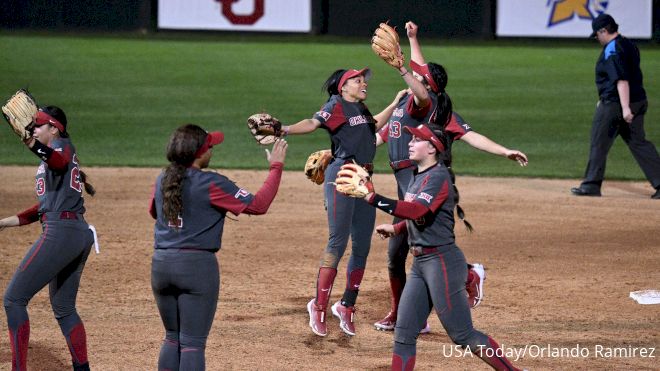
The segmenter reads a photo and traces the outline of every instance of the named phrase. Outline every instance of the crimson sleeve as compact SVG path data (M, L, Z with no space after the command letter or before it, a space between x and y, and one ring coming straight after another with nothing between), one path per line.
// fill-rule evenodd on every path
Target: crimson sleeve
M369 203L378 208L388 213L400 218L405 219L415 220L420 218L430 211L428 207L416 202L412 202L389 199L376 193L375 195L368 200Z
M410 94L409 99L406 105L406 110L409 115L414 118L420 120L424 118L428 113L432 105L430 101L427 105L423 107L419 107L415 102L414 95Z
M39 209L39 205L38 203L33 206L17 214L17 216L19 220L19 225L23 225L30 224L39 220L38 209Z
M394 230L396 235L399 235L407 233L407 224L405 220L403 221L401 221L396 224L394 224Z
M45 161L49 169L56 171L65 171L67 168L69 162L64 155L63 155L58 152L53 152L49 159Z
M149 214L151 215L153 219L157 219L157 215L155 201L155 193L156 187L155 183L152 187L151 198L149 209Z
M261 215L266 213L277 193L280 184L283 167L283 163L279 162L273 162L270 167L269 175L260 189L254 196L252 201L243 212L252 215Z
M383 126L378 132L378 134L385 144L386 143L388 142L389 133L389 122Z

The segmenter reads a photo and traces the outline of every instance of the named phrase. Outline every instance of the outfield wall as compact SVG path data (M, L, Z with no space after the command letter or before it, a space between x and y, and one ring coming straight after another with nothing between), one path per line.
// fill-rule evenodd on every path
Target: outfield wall
M433 0L417 1L383 0L340 1L322 0L124 0L102 1L76 0L5 0L0 3L0 29L10 29L120 31L196 30L230 32L278 32L360 37L369 37L378 22L390 20L392 24L402 25L408 20L413 20L424 27L424 35L445 38L490 39L501 37L576 37L590 27L590 18L603 11L613 12L625 22L627 14L617 14L617 3L622 9L640 7L639 13L629 16L631 25L646 25L640 34L630 31L633 38L650 38L660 42L660 0L588 0L565 2L554 0ZM548 13L560 7L557 17L561 18L561 22L547 24ZM536 14L529 9L537 9Z

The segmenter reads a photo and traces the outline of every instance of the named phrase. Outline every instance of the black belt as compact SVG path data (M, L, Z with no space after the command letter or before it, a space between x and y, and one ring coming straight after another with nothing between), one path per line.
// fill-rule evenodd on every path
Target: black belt
M418 256L430 254L439 252L437 247L430 247L414 246L410 246L409 250L412 255L416 257Z
M390 165L393 170L398 170L410 167L414 165L415 165L413 161L408 159L404 160L390 162Z
M44 222L49 219L72 220L80 220L82 219L82 215L74 212L68 211L63 211L61 212L50 212L44 213L40 215L40 219L43 223Z

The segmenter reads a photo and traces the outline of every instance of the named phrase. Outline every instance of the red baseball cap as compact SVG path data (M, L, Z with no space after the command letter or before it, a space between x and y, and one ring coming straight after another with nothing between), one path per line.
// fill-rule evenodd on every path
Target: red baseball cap
M214 132L207 132L207 135L205 141L195 154L195 158L199 158L211 148L215 145L222 143L224 139L224 134L218 130Z
M347 80L361 75L364 76L366 82L370 79L372 73L370 69L366 67L360 70L350 69L345 72L344 73L340 79L338 86L339 93L340 91L341 93L341 89L344 84Z
M57 128L61 133L65 133L66 129L64 125L59 121L47 113L39 109L36 116L34 120L35 126L41 126L47 124L49 124Z
M421 124L415 128L411 127L405 127L404 129L416 137L423 140L428 141L440 152L444 152L445 150L444 146L442 143L435 135L427 125Z
M439 89L438 85L434 81L427 64L419 65L414 61L410 59L410 66L413 71L418 74L421 75L430 86L435 93L439 93Z

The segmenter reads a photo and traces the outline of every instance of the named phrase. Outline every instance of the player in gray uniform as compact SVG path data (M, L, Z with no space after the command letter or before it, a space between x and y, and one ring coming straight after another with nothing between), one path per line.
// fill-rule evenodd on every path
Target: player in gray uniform
M398 71L410 89L400 102L387 123L379 132L377 138L377 146L387 142L391 166L397 181L399 199L402 199L414 171L414 164L408 157L408 144L412 138L404 128L417 126L421 123L427 123L434 120L437 112L442 112L445 107L438 107L439 98L446 94L445 89L449 78L443 66L435 63L425 63L416 37L418 28L413 22L406 22L406 28L411 47L411 66L413 73L401 66ZM396 322L398 305L406 277L405 267L408 250L405 235L399 235L390 239L388 247L388 266L391 294L391 308L388 314L373 325L380 330L393 330ZM453 111L451 117L445 126L448 142L446 166L451 167L451 143L456 140L463 140L473 147L496 155L500 155L519 162L524 167L527 163L526 155L519 151L509 149L472 130L469 124ZM485 272L481 264L469 264L466 285L470 306L475 307L479 305L483 297L483 282L485 278ZM464 215L461 208L457 206L459 218ZM431 329L426 325L421 332L427 332ZM399 221L396 217L394 223Z
M373 192L366 195L365 199L369 204L404 220L396 224L377 225L376 230L384 238L407 233L411 253L414 257L412 267L402 294L395 330L391 370L412 370L415 366L417 337L432 309L436 312L449 337L456 343L475 354L496 370L517 370L503 355L499 346L492 338L473 328L470 309L465 291L465 278L467 274L467 265L464 255L454 242L454 221L455 195L450 172L443 164L442 157L446 148L442 141L443 133L439 128L434 132L427 126L422 124L415 128L405 127L413 136L409 146L410 159L416 163L416 168L403 200L390 199Z
M207 132L196 125L189 124L179 127L171 136L167 149L168 166L157 178L149 210L152 217L156 220L154 228L154 254L152 260L151 285L166 333L160 351L157 370L205 370L205 347L216 309L220 285L219 268L215 253L220 249L225 218L227 213L256 215L265 214L275 197L279 187L288 143L280 139L275 142L271 153L266 150L270 168L268 176L260 190L255 195L238 186L226 177L218 173L201 170L208 167L212 154L212 147L222 142L225 136L220 132Z
M375 153L375 133L387 120L399 99L400 95L384 110L374 117L363 102L367 97L367 81L372 73L366 68L361 70L337 70L325 81L324 88L329 93L329 99L313 117L282 128L284 135L309 133L319 128L326 129L330 136L333 159L325 171L324 196L329 227L328 243L321 259L316 288L316 297L309 302L307 307L310 318L309 324L313 332L321 337L327 335L326 311L339 262L345 251L350 235L352 242L352 252L347 266L346 285L342 299L331 307L333 314L339 318L341 331L349 335L355 335L354 316L356 299L363 276L370 247L372 233L375 222L375 211L364 202L336 192L334 181L341 165L354 161L373 172L373 160Z
M33 136L24 143L42 160L37 171L35 188L39 203L16 215L0 220L0 229L28 224L38 221L42 223L42 234L29 250L14 274L4 294L4 305L8 323L12 357L12 370L26 370L30 327L27 305L34 295L48 284L52 309L68 345L74 370L89 370L85 328L76 310L76 299L82 272L95 237L83 217L85 210L82 194L83 188L92 196L95 192L80 167L76 152L67 132L67 120L63 110L54 106L41 107L34 121L35 127Z

